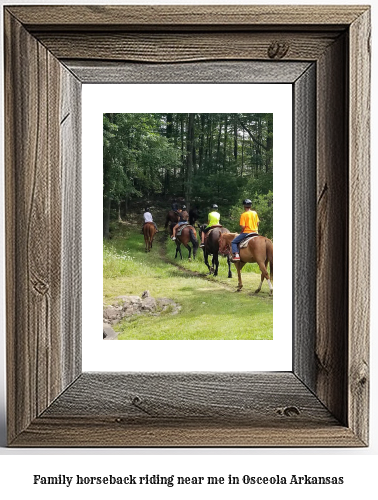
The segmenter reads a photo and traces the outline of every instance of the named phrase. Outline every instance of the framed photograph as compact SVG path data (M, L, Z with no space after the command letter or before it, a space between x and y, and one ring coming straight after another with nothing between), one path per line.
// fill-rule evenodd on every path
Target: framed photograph
M292 274L287 268L287 254L292 254L292 84L247 83L95 84L83 86L82 126L83 132L82 178L83 192L82 241L85 258L83 262L83 371L124 371L126 348L128 356L127 366L130 371L285 371L292 367ZM261 271L257 263L243 265L241 293L234 293L239 289L237 272L227 246L218 258L220 234L238 233L241 214L257 212L260 221L257 230L262 237L257 239L252 235L250 246L261 243L264 256L260 264L265 267L267 242L271 246L274 224L275 266L275 306L273 315L273 297L266 279L261 285ZM176 226L169 219L181 216L191 219L183 236L194 235L182 243L178 230L179 247L169 236ZM141 228L144 216L152 218L159 230L154 236L152 248L147 253ZM104 338L128 340L127 346L105 345L95 341L101 338L102 295L104 299ZM193 168L188 168L188 132L189 117L193 128ZM207 220L220 216L220 223L206 229ZM250 199L254 211L243 208L243 201ZM180 342L142 342L138 340L180 340ZM245 69L263 70L255 64L247 63ZM103 196L104 208L92 201ZM101 221L104 213L106 220L103 227L93 221ZM271 340L257 343L252 347L250 340ZM275 205L284 209L273 210L273 184ZM184 69L189 72L195 65L188 63ZM178 205L176 213L171 214L174 203ZM214 344L211 340L229 340ZM202 234L205 246L200 247ZM176 111L160 113L162 109Z
M7 342L7 422L9 446L23 447L118 446L126 447L248 446L353 447L369 445L369 242L370 8L362 6L169 6L7 6L4 10L5 36L5 138ZM123 371L101 372L82 371L82 259L82 233L82 85L99 83L114 84L242 84L290 84L292 88L292 192L293 217L290 254L286 255L292 274L292 369L285 371L237 371L175 371L131 369L126 357Z

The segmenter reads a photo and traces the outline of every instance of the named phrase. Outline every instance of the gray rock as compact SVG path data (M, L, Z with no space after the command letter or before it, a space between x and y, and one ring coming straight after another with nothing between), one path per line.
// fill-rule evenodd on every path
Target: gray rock
M152 297L146 297L142 302L142 310L151 312L156 310L156 300Z
M148 290L143 292L142 297L131 295L130 296L124 295L116 297L117 303L110 305L104 305L103 315L104 331L104 338L108 339L109 335L113 335L110 331L114 332L110 325L114 325L124 318L142 314L149 314L156 316L168 310L170 315L176 314L181 310L181 306L173 301L172 299L164 298L160 298L156 299L151 296ZM105 328L105 326L110 329L108 334Z
M105 323L103 323L103 339L106 340L113 340L117 338L118 337L118 333L115 332L111 327L111 326Z

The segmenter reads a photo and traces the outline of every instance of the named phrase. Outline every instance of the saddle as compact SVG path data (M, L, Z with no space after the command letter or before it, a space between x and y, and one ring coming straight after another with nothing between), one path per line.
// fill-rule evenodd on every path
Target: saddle
M180 236L182 232L183 229L187 227L189 227L193 229L195 233L195 229L191 224L190 226L187 222L186 224L182 224L179 228L176 233L176 236Z
M219 228L224 227L222 225L218 224L219 225L215 225L211 226L211 227L205 234L205 239L208 238L208 237L212 231L216 228Z
M240 242L239 247L239 248L243 248L247 247L249 240L252 238L259 236L259 234L255 233L250 233L250 235Z

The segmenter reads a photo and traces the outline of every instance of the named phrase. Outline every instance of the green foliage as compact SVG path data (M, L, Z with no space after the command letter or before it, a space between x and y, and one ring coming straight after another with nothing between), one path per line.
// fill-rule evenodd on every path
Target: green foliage
M259 234L263 235L273 240L273 192L270 191L266 194L260 194L256 193L252 196L248 195L252 202L252 210L256 211L260 219L259 230ZM226 216L223 220L223 224L232 232L239 232L240 230L239 222L241 213L244 211L242 203L244 196L238 203L230 208L228 217Z
M171 169L179 164L179 153L166 138L158 133L160 125L159 115L147 114L130 114L110 113L103 116L103 122L104 194L104 198L109 198L116 201L134 196L139 197L143 195L145 191L153 190L157 192L161 191L161 171L165 168Z
M219 205L223 224L232 231L239 232L239 219L242 208L241 201L247 197L253 199L261 221L260 232L272 236L273 232L272 224L273 202L272 194L273 186L273 115L269 113L197 114L179 113L131 114L109 113L104 115L104 203L104 224L108 227L109 219L118 220L118 213L126 215L136 206L139 199L157 203L163 201L166 208L169 199L179 198L191 206L198 206L202 212L201 222L206 222L208 212L213 202ZM120 201L126 201L122 209ZM109 200L117 202L109 205ZM104 236L108 234L104 227Z

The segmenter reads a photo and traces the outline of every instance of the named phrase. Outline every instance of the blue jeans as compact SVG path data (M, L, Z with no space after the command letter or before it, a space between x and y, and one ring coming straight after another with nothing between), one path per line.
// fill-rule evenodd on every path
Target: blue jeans
M232 240L232 253L234 254L238 253L238 249L237 245L248 236L252 233L240 233L237 237Z

